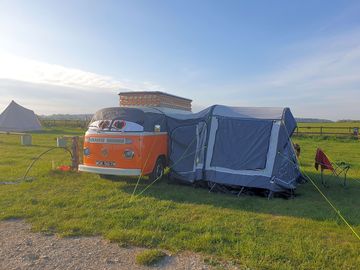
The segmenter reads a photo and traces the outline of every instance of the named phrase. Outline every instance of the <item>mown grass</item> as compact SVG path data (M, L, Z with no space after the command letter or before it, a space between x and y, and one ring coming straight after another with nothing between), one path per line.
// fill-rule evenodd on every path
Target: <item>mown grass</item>
M15 185L0 185L0 219L24 218L33 225L33 230L48 233L56 233L63 236L84 235L101 235L124 246L131 245L175 251L189 250L202 253L206 256L210 255L221 260L231 260L242 266L257 269L357 269L360 264L360 243L309 182L297 189L297 197L291 200L277 199L270 200L260 197L243 196L239 198L227 195L210 193L204 189L196 189L188 186L170 185L163 181L155 184L140 196L130 200L137 179L127 178L114 181L105 180L94 174L59 172L51 170L52 163L59 165L71 162L64 150L55 150L36 163L30 174L36 180ZM322 139L297 137L296 140L302 147L301 162L305 171L319 183L318 174L314 169L313 162L316 148L320 147L334 159L348 161L352 166L349 175L349 188L343 188L339 180L334 178L328 178L329 188L320 187L326 195L336 206L359 234L360 232L360 181L355 179L360 178L360 142L349 139ZM63 134L63 130L58 129L34 134L33 139L34 145L29 147L21 146L19 136L0 134L0 181L10 181L22 176L31 159L56 143L55 139L58 134ZM148 184L147 180L141 180L138 189L139 193ZM69 130L65 133L81 134L81 130Z

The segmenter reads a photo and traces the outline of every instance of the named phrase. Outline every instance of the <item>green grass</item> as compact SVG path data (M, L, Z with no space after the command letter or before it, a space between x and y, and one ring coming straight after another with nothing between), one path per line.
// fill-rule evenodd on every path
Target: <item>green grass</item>
M136 263L140 265L151 266L152 266L161 261L166 255L164 252L158 249L152 249L148 250L145 250L140 253L136 255Z
M174 252L186 250L195 251L219 260L231 260L244 267L255 269L357 269L360 264L360 243L309 182L298 187L296 198L292 200L276 199L270 200L260 197L243 196L239 198L227 195L210 193L204 189L196 189L188 186L170 185L165 181L156 183L139 197L129 201L137 179L129 178L115 181L105 180L94 174L57 172L51 170L52 165L70 164L68 154L62 150L55 150L36 163L29 176L34 177L35 181L12 185L0 185L0 219L24 218L32 224L33 230L48 233L56 233L62 236L87 235L101 235L122 245L132 245L158 249L165 249ZM333 158L351 163L352 167L349 173L349 187L344 189L338 180L333 178L328 178L329 188L320 187L326 195L336 206L359 234L360 232L360 181L355 179L360 179L360 141L330 138L326 140L313 138L297 137L296 141L302 147L301 160L304 170L319 183L319 174L314 170L313 162L316 148L320 147ZM20 145L20 137L13 135L0 134L0 181L12 181L22 176L26 168L33 158L48 148L56 144L55 138L61 134L82 134L81 130L48 130L33 135L33 146L27 147ZM148 180L141 180L138 189L139 193L148 184Z

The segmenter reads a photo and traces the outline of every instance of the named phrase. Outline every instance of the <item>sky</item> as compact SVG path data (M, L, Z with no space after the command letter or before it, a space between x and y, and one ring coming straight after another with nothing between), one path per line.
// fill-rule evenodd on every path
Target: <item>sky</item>
M41 114L70 113L92 113L104 107L118 106L118 93L122 91L157 90L193 99L193 112L214 104L243 106L290 107L295 116L332 119L360 119L360 1L314 0L225 1L148 0L109 1L75 0L34 1L0 0L0 112L12 100Z

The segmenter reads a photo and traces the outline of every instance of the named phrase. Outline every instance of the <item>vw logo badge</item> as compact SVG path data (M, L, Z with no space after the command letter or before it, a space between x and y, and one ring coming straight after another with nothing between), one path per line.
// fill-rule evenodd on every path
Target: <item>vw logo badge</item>
M101 151L102 156L107 157L109 153L108 154L108 149L106 148L102 148Z

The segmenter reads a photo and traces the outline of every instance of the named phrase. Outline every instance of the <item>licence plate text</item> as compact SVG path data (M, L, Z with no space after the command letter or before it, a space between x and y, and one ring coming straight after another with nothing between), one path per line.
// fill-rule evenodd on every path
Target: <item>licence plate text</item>
M98 166L109 167L115 167L116 163L113 161L96 161L96 165Z

